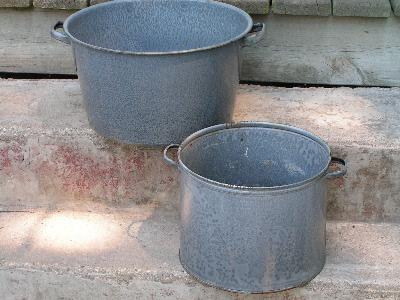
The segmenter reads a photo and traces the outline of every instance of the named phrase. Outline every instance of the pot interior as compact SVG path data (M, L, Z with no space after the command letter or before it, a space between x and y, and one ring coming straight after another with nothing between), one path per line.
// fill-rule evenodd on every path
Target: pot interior
M137 1L114 1L84 9L70 17L65 24L66 31L74 38L89 45L118 51L139 52L166 52L185 51L216 46L241 37L249 31L252 24L251 18L244 12L236 8L218 2L174 0L139 0Z
M326 168L330 161L330 155L328 147L315 140L302 134L286 130L271 128L245 127L225 129L199 136L184 146L180 152L180 161L191 171L203 177L220 183L244 187L275 187L291 185L305 181L321 174Z

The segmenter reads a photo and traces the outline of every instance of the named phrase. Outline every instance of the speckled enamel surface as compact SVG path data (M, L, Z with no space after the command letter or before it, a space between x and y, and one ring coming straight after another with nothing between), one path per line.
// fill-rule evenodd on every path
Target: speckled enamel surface
M215 4L199 1L118 1L95 6L79 12L77 17L71 17L64 25L66 32L72 35L72 44L80 83L90 124L99 134L125 143L147 145L162 145L174 142L180 142L193 132L212 125L231 121L232 112L239 79L239 64L240 40L234 38L246 33L252 21L243 11L223 4ZM103 48L98 49L84 45L80 42ZM104 48L125 52L120 53L102 49ZM180 51L185 53L174 54L170 51ZM189 52L201 47L201 51Z
M180 259L182 264L187 271L202 282L228 290L254 293L282 290L302 285L316 276L323 268L325 261L326 189L325 177L318 176L329 162L329 150L317 142L300 135L294 136L290 133L278 130L269 130L258 128L231 128L201 136L188 143L184 142L180 155L181 161L188 169L181 166L181 226ZM251 187L266 187L278 184L291 184L315 177L313 181L290 188L282 188L275 190L254 190L218 185L192 174L188 170L195 172L205 178L228 184L233 184ZM207 167L212 170L223 170L212 176L213 171L207 172ZM286 140L285 150L282 146L282 138ZM279 172L272 166L279 165ZM197 160L206 166L201 167ZM208 161L205 156L211 157Z
M148 0L130 1L121 1L105 3L81 11L70 17L66 23L67 30L73 38L94 46L120 51L143 52L164 52L190 50L213 46L225 43L246 33L251 28L251 18L247 13L235 7L214 1L190 0Z
M301 134L283 130L270 128L245 127L224 129L200 136L180 150L180 159L186 167L198 175L216 182L237 186L252 187L273 187L286 186L302 182L319 175L329 163L330 159L329 150L322 145Z
M74 46L79 79L90 126L103 136L131 144L154 145L162 145L174 142L180 142L191 133L211 125L231 121L236 91L238 84L239 46L235 43L223 47L194 53L166 56L128 56L98 51L78 45Z

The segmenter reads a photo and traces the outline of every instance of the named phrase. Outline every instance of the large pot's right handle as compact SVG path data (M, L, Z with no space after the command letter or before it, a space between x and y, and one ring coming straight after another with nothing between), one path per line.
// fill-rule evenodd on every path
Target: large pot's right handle
M344 176L347 172L347 168L345 160L336 157L332 157L331 160L330 164L334 164L341 165L341 168L337 171L330 172L326 174L326 178L335 178Z
M178 144L171 144L165 148L164 151L164 159L167 163L176 167L178 167L178 163L174 160L168 156L168 151L171 149L175 148L179 148L181 146Z
M263 23L255 23L249 33L247 33L243 39L242 44L243 47L251 46L257 43L261 40L265 33L265 24Z
M58 31L58 29L62 29L63 27L63 23L62 21L58 21L54 26L51 31L51 37L55 39L66 44L70 44L70 40L68 36L66 35L64 31Z

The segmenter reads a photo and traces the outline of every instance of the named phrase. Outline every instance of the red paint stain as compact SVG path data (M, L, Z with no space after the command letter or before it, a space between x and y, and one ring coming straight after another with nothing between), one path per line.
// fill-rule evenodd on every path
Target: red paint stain
M135 183L142 181L146 178L146 174L148 171L145 165L145 154L141 151L137 152L132 152L127 154L127 157L124 163L124 172L123 177L126 184L130 184Z
M0 150L0 163L1 169L10 168L11 166L11 160L9 156L9 147L6 147Z
M116 148L109 152L90 147L86 148L72 145L55 145L51 144L41 151L40 163L33 166L41 181L41 186L50 190L56 189L70 197L86 197L98 200L116 203L123 202L140 202L144 199L149 199L161 190L156 187L162 181L165 186L176 181L169 168L159 158L148 153L147 150L143 151L131 150L127 151Z
M64 189L73 191L85 194L89 193L92 189L99 189L106 193L104 196L114 196L119 185L119 167L115 157L110 160L103 161L100 159L97 161L90 157L81 154L80 151L67 146L61 146L54 152L56 171L62 180Z
M133 158L133 162L135 166L138 171L143 171L144 167L144 157L142 156L136 156Z
M17 144L7 144L7 145L0 149L0 169L3 170L11 169L12 168L14 164L18 164L24 161L24 154L21 146Z

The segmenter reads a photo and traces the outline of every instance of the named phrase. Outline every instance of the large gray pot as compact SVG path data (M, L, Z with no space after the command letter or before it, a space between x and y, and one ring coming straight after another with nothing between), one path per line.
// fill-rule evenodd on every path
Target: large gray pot
M90 124L100 135L128 143L151 145L160 145L180 142L191 133L206 127L231 120L236 90L239 79L239 54L241 46L258 42L264 31L263 24L253 24L250 16L238 8L222 3L210 1L161 0L140 0L136 1L114 1L89 7L71 15L64 23L58 21L51 33L54 38L72 46L81 87ZM63 31L57 31L63 27Z
M329 146L317 137L303 130L285 125L251 122L245 123L219 125L204 129L190 136L180 145L171 145L166 148L164 155L167 162L178 166L181 176L181 226L180 259L183 266L191 275L205 283L228 290L252 293L278 291L302 285L314 278L323 268L325 261L326 191L326 179L342 176L346 173L345 163L342 159L331 158ZM168 157L168 149L178 146L178 163ZM344 166L336 171L329 171L328 167L332 162Z

